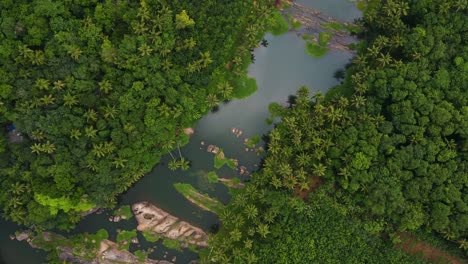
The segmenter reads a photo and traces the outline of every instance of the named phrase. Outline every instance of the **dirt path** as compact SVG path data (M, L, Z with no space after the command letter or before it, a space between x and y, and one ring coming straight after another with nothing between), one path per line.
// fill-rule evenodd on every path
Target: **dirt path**
M399 235L401 239L401 243L396 246L408 254L416 255L422 258L431 262L438 263L464 264L465 262L451 255L444 251L434 247L422 241L420 241L412 235L406 232L401 232Z
M311 184L308 190L301 190L300 186L299 188L298 186L294 191L294 195L299 197L303 200L306 200L309 194L310 193L316 190L323 182L322 178L321 178L317 176L311 176L310 175L309 180Z

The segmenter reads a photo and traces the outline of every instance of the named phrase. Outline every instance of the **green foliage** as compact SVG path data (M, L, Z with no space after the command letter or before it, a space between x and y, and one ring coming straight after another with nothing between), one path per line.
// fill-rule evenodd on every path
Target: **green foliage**
M123 217L123 218L127 220L132 218L133 216L132 210L130 205L126 205L122 206L114 211L114 215L118 215Z
M119 245L119 249L124 249L129 250L129 247L131 243L132 238L133 238L137 237L137 233L136 230L123 230L119 232L118 232L116 241Z
M229 168L234 169L236 168L236 163L234 159L226 158L224 153L222 149L220 149L218 153L214 155L214 168L219 169L226 164Z
M175 183L174 188L188 200L202 209L213 212L213 213L218 214L223 210L224 206L222 203L206 194L201 193L195 189L192 185L188 184L180 183Z
M296 19L290 14L286 14L286 16L290 25L293 30L298 30L302 26L301 22Z
M161 235L155 233L150 231L145 230L145 231L142 232L142 234L147 241L153 243L157 242L161 237Z
M237 99L242 99L247 97L251 95L257 91L258 87L255 79L253 78L240 78L240 79L236 81L236 85L233 92L233 97Z
M142 263L144 262L148 255L147 253L141 250L138 250L132 253L136 256L137 256L138 260Z
M218 183L219 180L217 175L215 171L211 171L206 174L206 175L208 182L213 183Z
M327 32L320 32L319 35L319 40L318 42L320 46L326 46L331 39L332 38L332 34Z
M36 201L41 205L47 207L49 210L51 215L57 215L59 209L65 212L72 210L79 212L87 211L95 207L95 204L87 202L83 200L78 202L71 201L70 199L64 197L56 198L52 198L48 196L37 193L34 196L35 201Z
M181 243L180 241L167 238L164 238L162 243L165 247L169 249L173 249L179 251L183 250L182 249L181 247Z
M289 26L287 21L279 11L275 10L272 14L270 24L268 31L274 35L277 36L281 35L285 33L289 30Z
M253 136L247 139L247 141L243 144L249 148L255 148L257 144L259 144L261 140L261 137L258 135L254 135L256 136Z
M325 22L320 25L325 29L335 31L340 31L344 30L344 25L338 22Z
M306 45L306 53L316 58L320 58L324 56L328 51L329 50L328 48L312 42L307 42Z
M358 54L348 69L344 84L331 95L314 94L311 99L308 90L303 87L299 90L294 104L283 113L281 120L269 134L268 149L262 168L243 189L237 192L228 206L219 215L224 226L210 241L211 249L201 257L209 263L316 263L320 262L347 263L416 263L422 262L393 248L390 240L397 242L396 233L404 231L426 232L430 236L443 235L451 247L468 248L466 238L468 234L466 173L468 169L468 100L465 62L468 57L463 39L466 5L439 0L435 1L368 1L363 22L365 40L357 45ZM303 201L290 196L310 189L312 180L320 179L323 185ZM316 43L309 42L311 48L325 48ZM389 240L382 239L386 234L391 234ZM308 37L306 41L317 41Z
M116 197L154 167L162 156L188 140L181 130L190 126L222 100L248 96L256 90L255 81L247 78L247 67L250 62L250 50L257 45L270 23L273 7L268 0L255 1L241 0L220 3L210 0L201 4L187 0L163 1L27 1L21 0L2 5L2 15L0 43L0 120L2 124L13 123L24 136L24 142L17 144L4 142L5 134L0 137L1 164L0 201L2 215L18 223L53 228L70 229L80 218L80 213L91 206L108 207L115 205ZM188 169L190 163L181 156L177 163L171 163L172 168ZM13 184L24 185L25 191L19 194L8 191Z

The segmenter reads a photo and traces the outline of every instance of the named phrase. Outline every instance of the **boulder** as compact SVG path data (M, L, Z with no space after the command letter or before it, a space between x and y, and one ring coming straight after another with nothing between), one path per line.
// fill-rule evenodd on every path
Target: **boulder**
M30 234L31 236L32 231L30 230L26 230L20 233L16 234L16 240L21 241L25 240L25 239L29 238Z
M141 202L133 205L132 208L133 212L138 223L137 230L142 231L150 231L168 238L178 240L182 242L186 242L190 244L202 246L207 246L207 242L208 236L203 230L184 221L180 221L177 217L173 216L148 202Z

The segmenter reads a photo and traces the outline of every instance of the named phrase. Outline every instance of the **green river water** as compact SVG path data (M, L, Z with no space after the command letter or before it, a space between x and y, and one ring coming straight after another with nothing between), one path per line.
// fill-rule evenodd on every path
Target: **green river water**
M229 195L226 188L221 184L210 184L200 175L213 170L213 155L206 151L207 145L213 144L223 148L226 157L239 159L239 165L246 166L250 172L255 170L261 158L252 152L246 152L243 144L244 138L267 133L273 127L264 121L269 116L268 106L272 101L286 105L289 95L293 95L299 87L305 85L313 91L325 91L339 83L332 77L336 70L343 69L345 64L350 60L352 54L342 51L331 51L322 58L316 59L306 54L304 41L292 31L278 37L269 34L265 36L269 43L268 47L260 47L254 51L255 61L249 68L249 75L257 80L258 92L243 100L234 100L220 105L218 111L209 113L199 121L189 143L181 149L184 157L191 161L191 168L187 171L170 171L167 167L167 162L171 159L169 155L165 156L152 172L145 176L123 195L119 199L120 206L142 201L149 201L177 217L209 231L218 221L216 215L202 210L191 204L172 187L175 182L189 183L199 190L225 203L229 202ZM25 242L11 241L8 236L20 228L17 225L0 220L0 263L11 264L33 264L45 262L45 252L33 249ZM86 216L71 233L93 232L103 228L108 229L111 241L115 239L117 229L128 230L137 228L135 219L117 223L109 222L108 217L111 212ZM342 20L350 21L360 16L359 12L349 0L301 0L297 3L321 10L326 14ZM196 254L187 250L180 252L168 249L160 244L156 244L157 248L150 258L159 259L177 257L176 263L186 263L196 258ZM219 176L229 178L238 174L225 166L216 171ZM140 247L132 245L131 249L144 249L155 244L147 244L139 233ZM244 130L242 136L237 138L229 131L234 127ZM206 142L204 146L200 145L202 141Z

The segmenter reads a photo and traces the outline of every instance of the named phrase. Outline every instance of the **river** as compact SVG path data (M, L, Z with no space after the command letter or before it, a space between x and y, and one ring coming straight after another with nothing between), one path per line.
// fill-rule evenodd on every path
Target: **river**
M307 86L313 91L325 91L339 83L333 76L336 70L342 69L352 56L347 52L333 50L320 59L313 58L306 54L304 41L292 31L277 37L267 34L268 47L261 47L254 50L255 62L249 67L249 75L257 80L258 92L243 100L234 100L220 105L218 111L209 113L199 121L189 143L181 149L183 156L192 162L189 171L170 171L167 167L167 162L171 159L169 155L165 156L152 172L145 176L123 195L119 200L120 206L144 200L149 201L176 216L208 231L219 221L215 215L204 211L191 204L172 187L175 182L189 183L199 190L226 203L230 200L227 188L220 184L210 184L200 175L213 170L213 155L206 152L206 145L212 144L222 147L227 158L235 158L239 160L239 164L247 167L250 172L255 170L261 158L252 152L246 152L243 145L244 138L267 133L273 127L264 121L269 115L268 106L272 101L286 105L289 95L293 95L300 86ZM8 236L20 228L11 223L0 220L0 263L11 264L29 264L44 263L46 254L42 251L33 249L25 242L11 241ZM136 228L137 222L133 219L116 223L108 221L109 214L104 213L99 215L91 215L82 220L72 233L95 232L101 228L108 229L111 241L115 239L117 229L128 230ZM298 3L321 10L326 14L342 20L350 21L360 16L359 12L349 0L300 0ZM179 252L167 249L160 244L156 244L157 248L150 257L154 259L163 259L165 255L169 261L173 256L177 256L177 263L186 263L196 258L196 254L186 251ZM216 171L219 176L229 178L235 176L236 172L225 166ZM234 127L242 129L244 133L238 139L229 131ZM150 246L139 233L140 247L144 249ZM139 247L132 245L131 250ZM203 140L205 145L200 145Z

